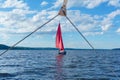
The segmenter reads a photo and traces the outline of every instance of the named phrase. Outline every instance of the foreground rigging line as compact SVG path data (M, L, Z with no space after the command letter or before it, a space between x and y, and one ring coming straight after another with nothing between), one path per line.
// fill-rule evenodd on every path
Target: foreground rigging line
M90 45L90 43L86 38L79 30L74 24L66 15L66 10L65 12L66 8L66 6L64 9L64 5L61 9L61 13L62 11L64 15L61 14L61 15L66 17L68 20L78 32L84 39L94 51L96 53L97 53L95 49L92 45L91 43ZM114 75L115 75L118 80L120 80L120 78L111 67L108 67Z
M1 57L4 53L5 53L10 50L14 47L21 42L34 33L40 29L45 25L52 21L54 19L59 15L57 13L57 15L53 17L53 18L46 22L42 25L29 34L16 43L12 46L0 54Z
M94 51L96 53L97 53L95 49L85 37L79 30L67 16L66 17L73 26L79 33L89 45ZM111 70L111 72L115 75L118 80L120 80L120 78L111 67L108 67L109 70ZM63 12L64 12L64 11L63 10Z
M68 17L66 15L66 17L68 20L78 32L84 39L89 45L94 51L95 49L85 37L79 30Z

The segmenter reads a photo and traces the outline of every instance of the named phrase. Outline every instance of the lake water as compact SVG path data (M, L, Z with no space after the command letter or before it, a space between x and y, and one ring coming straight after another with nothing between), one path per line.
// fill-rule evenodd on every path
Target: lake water
M67 50L67 55L64 56L56 54L59 52L56 50L10 50L12 51L8 51L7 53L0 57L0 80L120 80L120 51L118 50L96 50L96 54L94 51L90 50ZM3 51L1 50L0 50L1 53Z

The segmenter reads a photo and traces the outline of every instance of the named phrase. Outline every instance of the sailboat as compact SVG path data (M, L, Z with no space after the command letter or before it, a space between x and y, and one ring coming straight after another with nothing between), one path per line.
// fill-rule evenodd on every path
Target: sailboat
M61 54L65 55L66 53L65 49L64 48L63 40L62 39L62 35L60 23L59 23L56 35L56 48L60 49L59 50L59 54Z

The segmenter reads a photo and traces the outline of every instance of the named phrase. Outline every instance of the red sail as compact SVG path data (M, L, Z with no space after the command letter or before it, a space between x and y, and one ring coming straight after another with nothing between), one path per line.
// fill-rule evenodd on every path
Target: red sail
M61 30L60 23L59 23L56 36L56 48L59 48L60 50L64 50L64 47L62 38L62 34Z

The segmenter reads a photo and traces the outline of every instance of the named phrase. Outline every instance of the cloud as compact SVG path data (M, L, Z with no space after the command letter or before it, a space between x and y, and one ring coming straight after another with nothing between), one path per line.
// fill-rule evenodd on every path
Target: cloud
M67 6L68 8L75 7L86 7L84 8L92 9L102 4L103 3L105 3L111 6L118 7L120 7L120 0L91 0L93 1L89 0L79 0L81 1L75 0L69 0ZM53 4L55 5L51 8L57 8L61 6L63 2L62 0L58 0Z
M14 9L12 10L7 12L1 11L0 14L0 26L1 24L4 28L12 30L10 29L16 29L16 30L20 28L26 27L26 25L32 26L28 24L30 23L26 23L31 21L29 19L27 16L27 15L34 14L34 11L25 10L19 9Z
M29 8L26 3L23 2L23 0L5 0L4 2L0 4L0 8L17 8L28 9Z
M67 6L73 5L70 7L75 6L80 6L80 4L83 8L84 7L91 9L96 7L100 5L100 4L105 2L107 0L92 0L94 1L88 0L80 0L82 1L77 2L79 1L75 1L73 4L71 0L70 4Z
M13 14L15 14L19 15L24 16L28 14L29 16L29 14L33 14L37 12L35 11L33 11L21 9L14 9L10 12Z
M111 0L108 2L108 6L109 5L117 7L120 7L120 0Z
M96 32L100 32L101 31L100 22L102 21L98 20L101 18L100 17L95 15L96 16L93 16L88 14L84 14L79 11L80 10L76 10L74 11L72 10L67 13L69 13L68 16L70 16L70 20L71 18L74 24L75 22L75 24L79 30L83 32L88 32L88 31L92 32L90 31ZM70 23L69 22L69 24L70 24Z
M2 33L0 36L3 41L3 42L0 43L8 42L6 41L9 39L9 35L5 33Z
M49 3L45 1L44 1L39 5L44 6L45 6Z
M110 27L112 27L114 23L113 24L113 20L116 16L120 15L120 10L119 9L117 10L112 12L105 17L104 18L101 24L102 28L103 31L107 31Z
M120 33L120 28L115 32Z
M4 7L8 8L12 7L13 8L8 11L1 11L0 14L0 31L1 33L10 34L27 34L31 32L44 23L53 17L58 13L58 11L50 10L42 10L38 12L39 11L33 11L29 10L29 6L27 6L27 4L22 1L18 0L13 0L16 4L15 4L13 5L8 5L12 3L12 2L13 1L9 2L9 0L7 0L3 3L5 4L9 3L9 4L3 7L4 9ZM104 16L94 15L85 14L81 12L78 10L68 10L68 17L70 18L80 31L86 35L102 35L104 31L105 31L109 30L110 26L111 28L114 23L113 24L113 20L116 16L120 15L120 11L118 8L118 10L111 12L111 13ZM63 31L62 29L63 32L70 32L75 31L75 30L69 22L69 21L65 20L67 19L63 17L57 17L56 19L51 22L41 29L42 30L37 31L37 33L44 32L44 35L46 31L46 33L55 32L57 26L58 24L60 20ZM89 6L89 8L92 8L98 5L102 2L107 1L105 0L101 0L95 3L98 4L93 6ZM86 0L87 1L83 3L85 4L92 3L92 1ZM62 0L57 0L61 3L55 3L58 4L56 7L61 4L62 2ZM21 5L19 8L17 4ZM24 8L26 5L27 8ZM77 3L81 3L81 1ZM69 5L71 3L70 1ZM55 6L53 6L54 7L55 9ZM75 0L74 2L76 2Z
M52 4L54 5L48 9L52 10L50 9L60 8L62 5L63 1L61 0L58 0Z
M34 29L33 25L34 25L32 21L31 23L30 17L29 19L28 15L33 15L37 12L35 11L33 11L29 10L29 8L26 3L25 3L21 0L6 0L0 3L0 6L1 4L0 8L6 9L9 8L9 10L4 11L4 10L2 11L1 9L0 14L0 29L1 35L5 38L3 39L7 39L7 36L10 36L7 34L15 33L13 34L18 33L22 33L32 31L32 29Z
M1 33L12 34L14 33L19 34L24 34L29 33L31 32L44 23L50 19L57 14L57 11L52 11L46 12L48 11L44 10L40 12L36 12L28 10L23 10L13 9L13 10L6 12L2 11L4 12L0 12L0 27L1 25L0 30ZM51 28L49 29L50 28L46 29L46 28L43 30L42 31L49 32L54 29ZM52 26L55 24L53 23L51 24L49 25ZM33 16L28 17L28 15L31 15L32 14Z
M94 35L92 36L97 35L103 35L105 33L101 32L87 32L83 34L87 36L90 35Z
M0 25L4 26L2 27L0 27L0 32L8 34L14 34L12 33L19 34L24 34L29 33L31 32L44 23L53 17L57 14L57 11L51 11L43 10L39 12L34 13L34 10L33 12L28 10L28 11L23 12L21 11L17 13L15 13L16 8L11 11L7 12L0 12ZM71 20L72 18L72 20L79 29L81 31L85 33L85 32L94 31L96 32L94 33L100 32L100 25L99 27L100 22L98 21L99 17L93 16L86 14L81 13L79 10L73 10L75 11L71 10L71 12L69 9L68 13L68 17L69 15ZM61 22L61 26L63 30L61 31L66 32L70 32L75 31L75 30L65 17L60 17L62 16L55 18L55 20L54 20L48 24L36 33L42 32L41 33L41 35L43 31L45 33L55 32L57 28L56 28L58 25L59 21ZM33 14L33 16L29 17L26 16L30 14Z
M117 17L118 16L119 18L120 14L120 10L118 10L120 9L116 10L108 14L101 16L97 15L93 15L85 14L81 12L78 10L72 11L74 10L70 11L69 9L68 13L68 17L69 15L71 20L72 18L73 23L75 23L75 24L78 28L79 30L83 32L83 33L89 35L87 34L91 35L95 34L96 35L101 35L106 31L108 31L112 26L113 28L115 24L116 25L117 20L115 20Z

